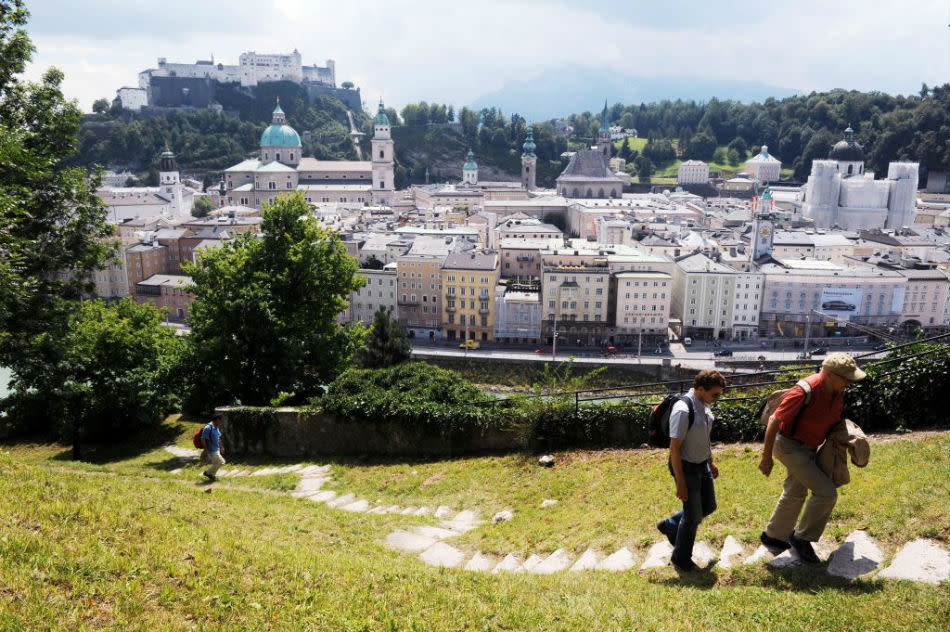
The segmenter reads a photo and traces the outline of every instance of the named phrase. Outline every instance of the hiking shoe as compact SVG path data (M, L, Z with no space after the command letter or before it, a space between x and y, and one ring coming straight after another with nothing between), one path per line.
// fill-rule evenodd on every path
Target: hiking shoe
M798 554L802 561L811 564L817 564L821 561L818 557L813 548L811 542L803 540L791 535L790 538L790 545Z
M666 536L671 545L675 546L676 534L676 530L671 528L669 524L666 520L662 520L656 524L657 530Z
M681 562L671 558L671 563L676 570L682 573L692 573L701 570L699 566L694 563L691 559L684 562Z
M789 542L768 536L764 530L760 536L761 543L774 554L780 553L790 548Z
M210 482L215 482L216 480L216 476L205 471L203 474Z

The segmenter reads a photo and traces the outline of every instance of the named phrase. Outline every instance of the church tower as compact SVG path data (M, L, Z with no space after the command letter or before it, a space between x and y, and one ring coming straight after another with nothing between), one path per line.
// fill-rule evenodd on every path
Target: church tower
M477 185L478 181L478 166L474 159L473 151L469 148L466 159L462 169L462 183L468 185Z
M182 194L179 169L174 154L170 149L166 141L165 151L160 155L159 185L163 194L170 198L173 211L175 216L182 215Z
M533 139L533 128L528 125L526 138L523 147L523 151L521 160L522 164L522 186L527 191L533 191L536 186L536 170L537 158L535 154L536 145Z
M774 228L772 218L773 202L770 188L767 185L761 196L757 199L756 204L757 211L753 219L752 248L752 261L758 261L764 257L771 257L773 252Z
M374 135L372 141L372 170L373 178L372 191L373 203L379 205L392 206L394 195L394 143L391 137L391 128L389 119L385 112L382 100L380 100L377 114L374 120Z
M612 143L610 133L608 118L608 111L607 102L605 98L604 107L602 111L600 129L598 135L598 147L608 160L611 156L611 147Z

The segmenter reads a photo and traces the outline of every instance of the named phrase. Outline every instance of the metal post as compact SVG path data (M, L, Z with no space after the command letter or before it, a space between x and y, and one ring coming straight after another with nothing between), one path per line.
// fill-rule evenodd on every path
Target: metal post
M810 312L806 313L805 328L805 338L804 343L803 356L807 358L808 352L809 339L810 325Z
M552 362L556 360L556 347L558 334L557 331L557 319L560 307L559 308L560 300L560 284L555 292L556 303L554 317L552 340Z

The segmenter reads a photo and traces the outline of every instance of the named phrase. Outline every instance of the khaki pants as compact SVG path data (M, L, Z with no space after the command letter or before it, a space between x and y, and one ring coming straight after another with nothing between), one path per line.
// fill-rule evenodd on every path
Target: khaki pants
M220 452L207 452L208 459L210 460L210 466L204 472L210 475L214 476L220 467L224 465L225 461Z
M774 447L774 456L787 468L787 476L784 483L784 490L778 501L766 529L766 534L771 537L786 541L793 532L796 538L816 543L823 532L837 500L837 491L833 482L818 466L816 460L816 449L797 441L778 435ZM806 504L805 500L808 490L812 492ZM799 521L799 515L804 503L805 509Z

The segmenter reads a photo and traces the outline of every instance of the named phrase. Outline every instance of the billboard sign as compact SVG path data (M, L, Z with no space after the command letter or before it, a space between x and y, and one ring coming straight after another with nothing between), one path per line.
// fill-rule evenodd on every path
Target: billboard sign
M824 314L833 316L839 320L846 320L851 316L859 314L862 302L863 292L861 288L841 288L825 287L822 291L820 306L820 311Z

